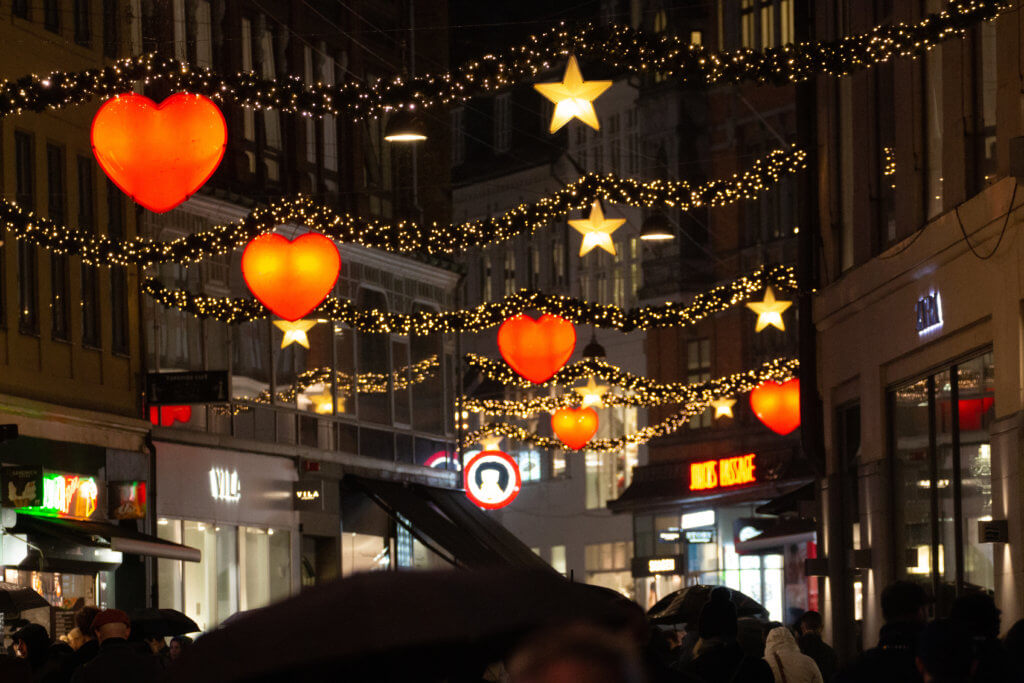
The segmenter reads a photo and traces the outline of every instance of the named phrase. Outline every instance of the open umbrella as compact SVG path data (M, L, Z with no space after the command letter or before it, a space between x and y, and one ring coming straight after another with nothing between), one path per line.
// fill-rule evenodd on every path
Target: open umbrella
M30 609L50 606L48 601L38 593L30 588L16 584L0 582L0 612L5 613L18 612Z
M129 611L129 615L133 632L144 637L158 638L192 633L200 631L199 626L189 617L177 610L164 608L143 608Z
M708 601L711 592L716 586L704 585L694 585L675 591L658 602L648 612L647 616L655 624L673 624L696 623L703 607ZM730 589L732 601L736 608L738 617L750 617L760 619L768 619L768 610L752 598L739 591Z
M336 680L343 673L346 680L421 680L452 673L453 667L485 665L507 654L522 635L549 624L583 620L623 626L632 618L644 620L638 607L632 613L606 593L568 581L553 572L500 570L496 571L384 572L361 574L311 589L286 601L262 608L200 638L169 673L171 680L194 683L264 680L315 681Z

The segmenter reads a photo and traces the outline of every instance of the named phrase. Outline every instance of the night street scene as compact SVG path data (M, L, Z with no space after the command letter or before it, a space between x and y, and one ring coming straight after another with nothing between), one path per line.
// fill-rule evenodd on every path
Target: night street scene
M1024 0L12 0L0 3L0 514L0 683L409 683L1024 683L1024 190Z

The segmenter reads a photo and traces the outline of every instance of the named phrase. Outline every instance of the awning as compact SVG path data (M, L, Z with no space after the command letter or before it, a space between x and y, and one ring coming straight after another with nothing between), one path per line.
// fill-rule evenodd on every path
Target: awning
M194 562L201 561L201 550L168 541L130 529L105 523L75 520L65 518L45 517L19 513L15 526L7 530L15 534L24 534L29 537L40 536L82 546L105 549L118 552Z
M753 555L762 554L789 545L816 541L816 523L811 519L783 517L776 520L761 533L746 541L738 541L735 545L735 552L739 555Z
M815 483L810 483L773 499L758 507L755 511L762 514L782 515L789 513L794 513L804 516L812 516L805 513L814 510L816 490Z
M461 491L439 488L408 482L383 481L348 474L344 479L344 483L364 493L398 523L410 531L413 536L457 566L467 568L479 568L508 566L551 569L551 567L504 527L472 504Z

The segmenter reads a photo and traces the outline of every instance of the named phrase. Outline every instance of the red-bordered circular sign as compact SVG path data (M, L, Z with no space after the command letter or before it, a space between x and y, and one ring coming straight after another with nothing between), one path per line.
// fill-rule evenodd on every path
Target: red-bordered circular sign
M457 455L444 451L440 451L435 453L424 462L422 466L439 469L445 469L457 472L461 470L461 464L458 459Z
M500 451L491 450L480 452L471 458L464 468L464 485L467 497L480 508L492 510L505 507L515 499L521 488L522 483L520 471L517 462L509 455Z

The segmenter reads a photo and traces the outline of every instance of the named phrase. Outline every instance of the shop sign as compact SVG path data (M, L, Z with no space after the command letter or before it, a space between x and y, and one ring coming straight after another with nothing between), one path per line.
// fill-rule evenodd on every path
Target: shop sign
M224 403L228 401L228 373L224 371L187 371L183 372L147 373L146 384L146 401L149 406L202 404L211 403Z
M681 529L685 530L694 528L713 527L716 523L716 517L714 509L706 509L682 514L681 521Z
M95 478L77 475L50 473L44 473L43 478L43 490L42 505L30 511L45 515L83 519L90 519L98 508L98 487Z
M679 541L682 536L682 531L679 529L666 529L659 531L658 537L660 542L671 543L675 543Z
M648 570L651 574L664 573L674 573L676 570L676 558L670 557L668 558L653 558L648 560Z
M42 467L36 466L5 466L0 469L0 484L2 484L2 506L11 508L42 507L43 477Z
M323 484L322 480L310 479L297 481L294 486L294 491L295 509L301 511L323 511L324 507Z
M211 494L214 500L225 502L238 502L241 497L241 484L237 470L228 470L224 468L214 467L209 470L209 479Z
M690 544L710 544L715 542L715 529L700 529L698 530L687 530L685 533L686 542Z
M748 484L756 482L755 465L756 454L750 454L715 460L691 463L689 489L693 491L711 490Z
M147 507L146 481L122 481L120 482L110 482L108 489L108 516L112 519L120 520L135 519L145 519Z
M915 306L916 324L916 328L919 336L923 336L942 327L943 323L942 315L941 298L939 292L933 292L923 297L919 298Z

